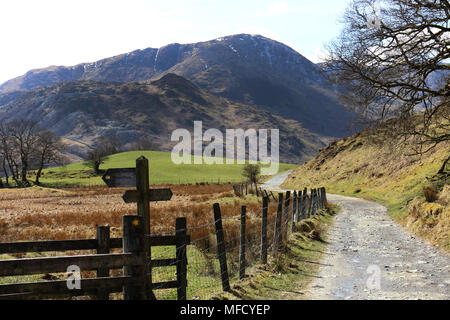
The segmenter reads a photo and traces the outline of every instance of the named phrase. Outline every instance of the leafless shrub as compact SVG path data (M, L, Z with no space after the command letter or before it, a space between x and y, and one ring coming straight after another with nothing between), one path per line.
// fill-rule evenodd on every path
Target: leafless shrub
M437 192L435 188L432 186L426 186L428 187L424 187L423 190L424 195L427 202L435 202L438 198Z

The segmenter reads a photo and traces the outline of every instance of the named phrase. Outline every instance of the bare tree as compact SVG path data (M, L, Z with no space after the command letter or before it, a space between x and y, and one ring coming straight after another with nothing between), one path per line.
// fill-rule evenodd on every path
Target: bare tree
M152 138L146 137L141 137L135 142L131 144L130 150L137 151L157 151L159 150L159 146L150 139Z
M45 166L52 164L56 164L60 163L63 158L63 153L65 146L61 140L57 135L50 131L40 131L37 135L38 138L34 147L34 154L33 156L37 164L37 170L35 182L38 186L40 183L39 179Z
M122 141L119 135L115 134L109 134L104 136L99 140L98 145L105 150L105 152L109 153L110 155L114 154L119 153L122 151Z
M243 168L242 175L246 178L248 182L255 185L255 189L257 186L257 182L261 171L260 166L259 164L246 164Z
M96 174L100 174L100 165L111 155L121 152L122 143L120 137L115 134L113 135L108 135L103 137L98 141L97 146L93 149L87 152L86 157L87 162L85 163L89 166L94 170Z
M4 168L5 168L6 162L2 154L0 152L0 163L2 163ZM3 188L4 186L1 174L0 176L0 188ZM6 182L8 181L8 177L6 175ZM6 170L3 171L6 172Z
M0 152L3 158L3 164L2 162L4 172L7 180L8 185L8 170L11 175L13 180L15 181L17 185L20 185L19 176L19 167L17 159L19 158L19 154L18 150L14 148L12 137L10 136L9 125L3 122L0 122Z
M9 172L7 166L7 162L5 154L3 152L1 145L1 136L0 138L0 157L1 169L5 178L5 185L8 186L9 186ZM2 184L0 187L4 187L3 183Z
M25 186L29 185L27 178L27 171L28 171L32 155L33 155L34 148L38 140L38 126L36 121L26 120L13 120L7 124L7 128L9 131L9 135L11 140L12 148L16 150L19 155L20 163L20 175L21 181Z
M415 151L418 155L426 152L440 143L450 140L450 66L448 62L450 55L450 31L448 23L450 16L450 5L448 1L430 0L352 0L343 17L344 29L339 37L328 46L329 56L325 66L336 82L344 88L342 98L346 104L359 113L370 124L376 126L391 126L391 133L417 141ZM445 169L450 157L445 160L441 172Z
M0 159L3 171L6 178L6 185L10 184L8 180L10 175L15 182L17 186L29 186L30 184L27 178L27 174L30 169L37 168L38 170L35 183L39 184L39 179L44 167L53 163L57 163L59 159L62 159L62 153L64 146L60 139L53 133L49 131L41 131L35 121L19 119L8 122L0 122Z

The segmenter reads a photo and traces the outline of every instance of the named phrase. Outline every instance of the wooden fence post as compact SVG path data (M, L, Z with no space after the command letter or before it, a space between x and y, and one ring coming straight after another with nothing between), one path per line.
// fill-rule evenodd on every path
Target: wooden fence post
M318 189L315 189L316 207L315 205L315 207L316 211L315 209L315 214L317 214L317 212L320 208L320 199Z
M187 237L186 218L176 218L176 223L175 227L176 231L176 253L177 267L176 265L177 273L177 280L178 284L177 291L177 300L186 300L187 278L187 257L186 253L187 241Z
M317 189L317 193L318 205L319 209L323 209L322 202L322 189L318 188L320 189Z
M314 215L318 214L317 213L318 207L318 196L317 189L314 189Z
M267 225L268 205L268 197L263 197L262 208L262 214L261 235L261 263L263 264L267 264Z
M217 202L213 206L214 210L215 228L216 228L217 246L218 256L221 272L222 285L223 291L230 291L229 277L228 273L226 253L222 222L220 206Z
M279 250L281 244L282 238L281 230L282 216L283 197L283 193L279 193L278 206L277 211L275 228L274 237L274 254L277 254Z
M155 300L156 298L152 290L152 265L151 256L150 233L150 209L149 186L149 164L148 159L142 156L136 159L136 188L139 195L139 199L137 203L137 208L138 216L141 218L142 230L144 236L143 241L143 246L142 251L145 259L144 270L145 277L144 279L146 295L148 299Z
M320 198L319 189L315 189L316 201L316 214L319 209L320 211Z
M326 189L324 186L323 189L323 193L324 203L326 207L327 201L326 193Z
M295 190L293 194L292 211L291 229L292 234L293 233L295 232L295 221L297 209L298 199L297 193Z
M307 211L306 209L307 214L307 218L311 218L311 213L312 205L311 207L312 201L312 190L311 188L310 193L307 197Z
M326 202L324 189L322 186L321 193L322 191L322 196L323 208L326 208Z
M284 211L284 221L283 226L284 224L283 231L283 239L287 240L287 236L289 220L289 209L291 197L290 196L291 192L287 190L286 195Z
M264 193L263 198L265 197L269 198L267 190L264 189Z
M325 209L325 200L324 196L325 197L323 193L323 188L320 188L320 199L322 203L322 209Z
M302 217L303 219L307 219L307 214L308 198L307 189L306 187L303 191L303 202L302 213Z
M296 222L300 222L301 220L301 214L303 203L303 194L301 190L299 190L297 196L297 207Z
M311 216L314 216L315 215L316 203L316 196L315 189L312 189L311 192Z
M97 226L97 254L106 254L110 253L110 226ZM109 300L109 292L105 289L99 288L96 297L97 300ZM98 268L97 271L97 277L109 277L109 268Z
M319 189L316 189L316 200L317 198L316 203L317 201L316 208L316 214L317 212L317 211L321 209L320 200L321 202L320 198L320 194Z
M246 258L246 206L242 206L241 211L241 220L240 241L240 246L239 267L239 279L242 279L241 280L245 278Z
M248 185L246 182L245 187L245 194L248 195Z
M143 250L143 238L144 238L142 222L142 218L138 216L124 215L123 218L123 252L126 253L142 254ZM132 285L127 285L123 287L123 300L144 300L146 296L144 286L139 284L134 284ZM144 272L144 267L129 267L125 266L123 269L124 276L134 277L139 282L144 283L146 276Z

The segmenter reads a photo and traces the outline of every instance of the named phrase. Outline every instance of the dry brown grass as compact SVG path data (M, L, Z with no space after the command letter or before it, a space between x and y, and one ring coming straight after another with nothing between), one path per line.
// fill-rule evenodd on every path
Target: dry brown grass
M97 225L109 225L111 229L111 237L122 237L122 215L136 214L136 204L124 204L121 197L125 189L111 189L104 187L88 187L58 190L38 188L1 190L0 195L0 242L7 242L27 240L52 240L94 238ZM166 186L171 188L174 194L172 200L168 202L157 202L151 204L151 232L155 234L173 232L176 217L186 217L191 236L193 241L208 239L210 234L214 231L214 223L212 207L213 202L221 202L221 210L223 218L227 219L239 216L242 205L247 205L249 232L260 228L257 217L261 215L261 206L254 197L246 198L238 198L233 196L231 185L194 185L192 186ZM225 235L229 239L238 238L240 228L238 220L224 220ZM272 203L268 220L274 218L276 207Z
M408 206L408 215L406 221L406 227L424 238L438 245L445 250L450 251L450 243L447 242L450 237L450 207L449 203L450 195L450 185L446 185L440 193L435 195L433 202L424 199L419 197L415 198Z

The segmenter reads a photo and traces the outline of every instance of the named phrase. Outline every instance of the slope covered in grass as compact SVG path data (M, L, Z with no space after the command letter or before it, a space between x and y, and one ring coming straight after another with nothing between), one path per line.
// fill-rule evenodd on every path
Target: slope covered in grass
M406 141L389 141L369 131L335 142L319 152L316 158L297 168L282 186L299 189L305 186L324 186L332 193L354 196L376 201L388 207L389 213L398 221L408 229L426 240L448 251L450 250L450 208L448 202L448 172L446 182L442 175L439 182L428 180L439 171L444 159L450 154L450 143L442 143L423 156L411 156L413 143ZM425 202L424 187L430 187L440 193L435 196L434 202Z
M234 164L230 165L223 164L205 165L185 164L177 165L172 162L170 152L143 151L133 151L113 155L106 160L100 167L101 171L110 168L120 168L135 167L135 160L141 156L145 156L149 160L150 168L150 183L154 185L157 184L187 184L207 182L210 183L239 182L243 181L242 172L243 165ZM45 171L41 181L44 185L51 186L94 185L102 185L104 184L100 176L96 176L91 168L87 166L85 162L80 162L61 167L50 168ZM294 168L296 165L288 164L280 164L280 170L282 171Z

